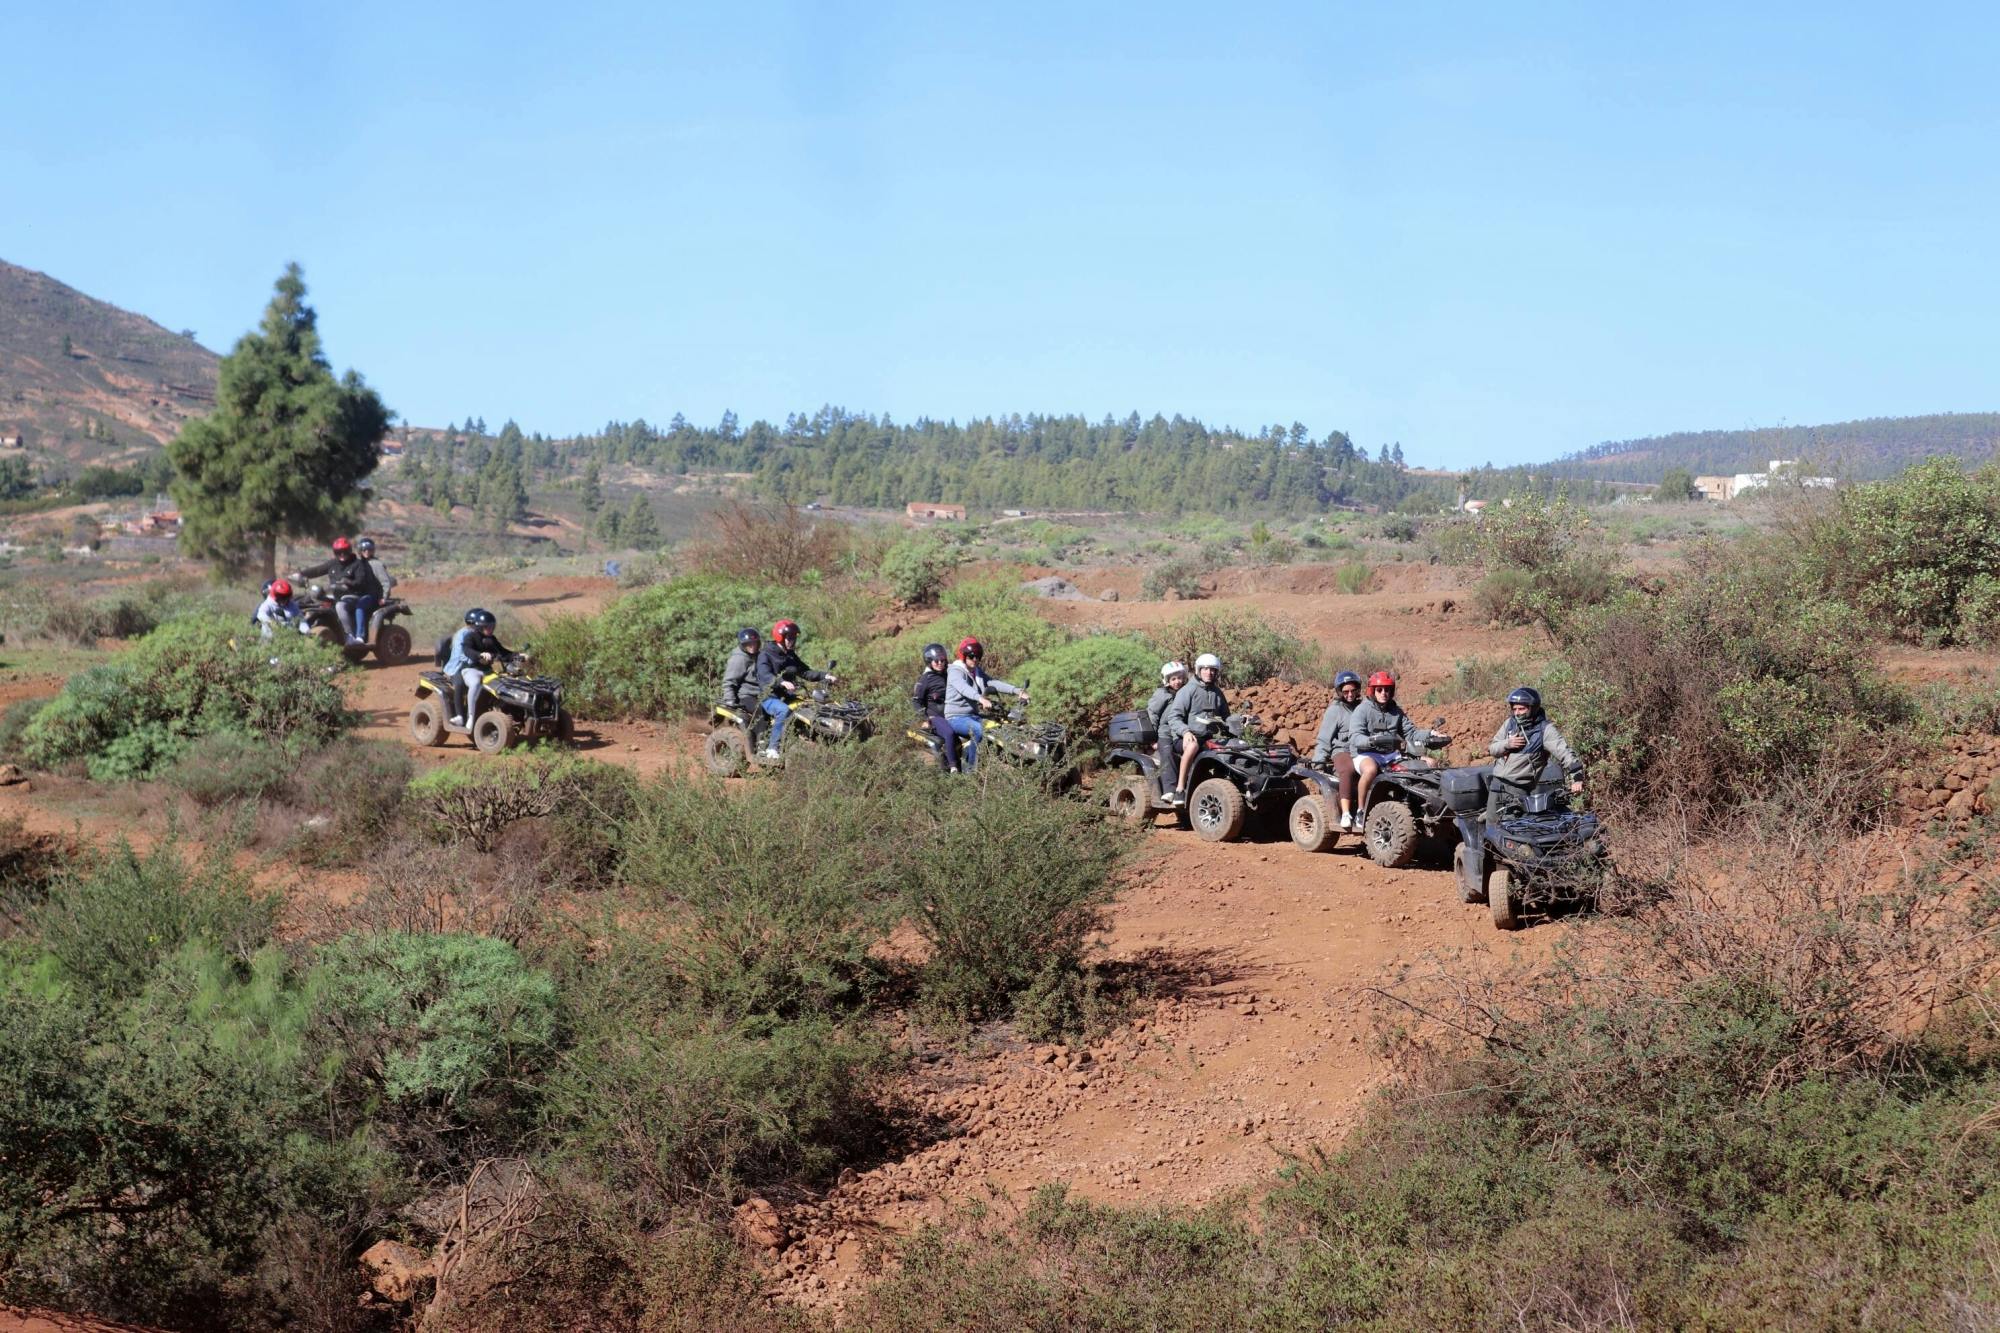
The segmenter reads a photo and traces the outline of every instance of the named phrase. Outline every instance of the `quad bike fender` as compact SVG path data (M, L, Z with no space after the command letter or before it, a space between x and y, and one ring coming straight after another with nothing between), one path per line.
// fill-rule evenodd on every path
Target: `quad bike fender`
M1294 766L1289 775L1293 780L1315 789L1318 794L1339 799L1339 782L1336 776L1300 762Z
M1122 764L1130 764L1149 779L1155 778L1160 770L1156 757L1151 754L1127 748L1114 748L1107 753L1106 758L1107 767Z

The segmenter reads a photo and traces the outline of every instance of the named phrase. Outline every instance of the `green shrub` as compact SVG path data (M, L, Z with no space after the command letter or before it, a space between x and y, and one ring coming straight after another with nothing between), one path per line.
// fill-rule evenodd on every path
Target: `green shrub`
M142 854L122 842L111 850L86 856L54 878L44 899L29 915L29 932L60 967L63 976L94 993L123 994L139 989L161 959L188 943L204 943L229 958L246 959L269 940L278 902L276 895L252 896L250 878L234 868L226 849L216 849L200 862L189 863L171 838Z
M1369 591L1373 583L1373 569L1364 562L1355 561L1344 564L1336 571L1335 582L1340 591L1347 594L1357 594Z
M522 819L548 819L564 833L558 839L564 855L582 856L600 866L610 856L611 830L630 813L639 783L627 769L564 752L523 751L495 757L464 758L434 768L407 784L407 801L429 833L442 842L468 841L482 850L490 850L501 831Z
M1990 573L1981 573L1969 581L1960 593L1956 608L1957 622L1952 634L1953 642L1989 646L2000 643L2000 577Z
M1554 635L1573 616L1610 599L1619 583L1605 538L1584 510L1560 494L1551 500L1534 493L1517 493L1503 505L1489 506L1479 518L1437 525L1428 533L1435 554L1447 563L1480 565L1488 574L1475 596L1490 618L1505 624L1538 623Z
M1021 668L1019 678L1032 684L1031 712L1036 719L1068 726L1073 749L1102 734L1112 714L1133 708L1146 697L1157 680L1161 661L1151 646L1138 638L1119 635L1094 635L1055 647Z
M271 641L237 640L228 621L185 618L156 629L118 659L72 677L61 694L39 711L22 733L22 752L30 762L45 767L82 759L99 780L146 776L179 756L189 740L218 731L231 730L281 739L303 747L327 741L353 722L333 673L338 660L322 646L293 635Z
M1203 558L1176 556L1163 561L1149 569L1142 579L1141 596L1149 600L1162 600L1171 592L1180 600L1193 600L1203 596L1202 580L1216 563Z
M19 761L22 756L23 738L29 724L53 696L19 699L0 712L0 759Z
M408 751L402 744L347 736L305 756L299 764L287 798L296 808L313 808L327 823L302 835L297 845L304 859L315 865L352 865L379 853L381 842L404 813L406 789L416 768Z
M1212 612L1197 611L1181 616L1149 634L1162 659L1178 660L1191 664L1200 653L1213 652L1222 658L1227 680L1246 685L1277 677L1297 679L1320 675L1320 654L1291 624L1245 610Z
M926 531L903 539L890 548L882 559L880 571L896 600L910 606L926 606L934 604L949 578L964 556L954 543L938 532Z
M1474 604L1489 621L1502 626L1518 626L1535 623L1540 594L1535 576L1528 570L1510 567L1494 570L1484 575L1475 587L1473 596Z
M1086 943L1103 924L1102 910L1113 898L1112 879L1126 846L1095 812L1077 802L1055 801L1027 775L986 765L973 780L948 784L932 806L929 827L918 828L914 847L946 848L949 855L910 855L900 877L908 916L932 949L919 978L923 1003L964 1020L1007 1014L1016 998L1030 991L1073 990L1083 978ZM1045 1026L1070 1026L1080 1015L1044 996L1036 1007L1036 1018Z
M524 1125L529 1108L523 1084L550 1067L559 1039L557 993L551 977L527 965L510 943L467 934L347 934L320 949L305 984L311 1015L310 1039L330 1088L330 1101L352 1124L371 1117L404 1141L452 1138L451 1155L468 1161Z
M762 627L789 613L782 592L717 575L681 576L622 596L587 623L560 617L543 626L537 644L541 668L565 681L567 700L580 714L597 717L672 717L711 703L739 626Z
M1858 609L1869 625L1909 641L1951 642L1962 632L1979 634L1992 614L1992 572L2000 563L2000 469L1990 465L1968 475L1957 458L1931 458L1908 469L1899 477L1844 490L1830 509L1809 516L1789 534L1788 553L1796 552L1821 589Z
M265 738L249 736L237 731L214 732L191 743L164 776L164 780L201 806L211 807L232 802L282 796L290 787L297 761L282 745Z

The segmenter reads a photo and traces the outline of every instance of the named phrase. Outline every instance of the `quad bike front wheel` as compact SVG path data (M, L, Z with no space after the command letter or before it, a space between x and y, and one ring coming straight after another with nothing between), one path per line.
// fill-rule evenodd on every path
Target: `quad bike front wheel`
M553 738L558 744L566 746L574 744L576 727L574 715L566 710L562 710L557 713L552 732Z
M1318 852L1331 849L1338 839L1338 829L1323 798L1316 794L1307 794L1298 798L1291 807L1288 822L1290 833L1295 845L1306 852Z
M748 746L740 730L734 727L719 727L709 732L704 745L704 763L709 773L722 777L736 777L748 767Z
M1151 823L1153 811L1152 800L1152 784L1143 774L1131 773L1121 778L1111 787L1106 799L1107 808L1112 816L1135 828L1145 827Z
M379 628L373 650L377 661L387 666L407 661L412 649L412 637L408 629L400 625L392 624Z
M1510 931L1519 929L1521 923L1518 912L1522 883L1516 872L1510 867L1505 870L1499 882L1489 886L1488 901L1492 922L1496 929Z
M410 716L410 729L412 737L416 744L428 747L442 745L446 736L445 719L442 706L435 697L428 697L418 701L412 708Z
M1419 838L1419 832L1414 812L1402 801L1385 798L1368 811L1364 824L1364 839L1368 854L1377 864L1387 868L1402 868L1414 860Z
M515 731L513 717L495 707L479 715L472 728L472 740L477 749L484 753L495 754L502 752L512 743Z
M1469 856L1467 846L1462 842L1454 848L1453 867L1462 902L1468 904L1482 903L1488 900L1492 867L1489 859L1481 857L1481 870L1476 878L1472 875L1468 866Z
M1242 835L1246 819L1245 803L1241 791L1227 779L1217 777L1204 780L1189 794L1187 806L1193 829L1203 840L1212 842L1235 841Z

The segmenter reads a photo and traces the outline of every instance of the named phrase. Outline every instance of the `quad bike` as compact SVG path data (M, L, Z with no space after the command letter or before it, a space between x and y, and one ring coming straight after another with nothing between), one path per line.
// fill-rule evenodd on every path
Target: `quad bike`
M1372 861L1389 869L1408 866L1425 847L1437 848L1454 835L1453 813L1444 798L1439 781L1442 771L1425 758L1408 757L1378 772L1369 790L1360 825L1365 848ZM1443 727L1442 717L1432 723L1433 732Z
M1303 790L1294 772L1298 756L1291 746L1272 744L1254 738L1259 719L1248 715L1199 715L1192 720L1203 740L1190 769L1186 806L1177 806L1170 800L1178 774L1177 759L1156 749L1157 733L1144 713L1128 713L1113 717L1107 765L1127 765L1131 770L1116 780L1106 799L1112 813L1134 825L1146 824L1158 810L1172 810L1205 841L1235 841L1242 836L1250 812L1289 808Z
M528 675L531 656L524 651L487 664L475 716L467 726L451 724L454 681L440 668L422 672L417 683L417 701L410 713L410 730L417 744L429 746L443 745L451 734L469 735L476 748L485 753L499 753L518 740L551 739L567 745L574 737L574 717L563 707L563 685L553 677Z
M803 697L792 696L790 716L782 739L785 752L800 743L824 743L865 740L873 733L869 707L857 702L832 700L826 688L816 687ZM717 704L711 713L712 728L704 744L704 761L709 771L719 776L736 776L753 767L775 766L763 757L764 742L773 720L759 708L750 712ZM829 661L826 673L831 676L836 663Z
M1522 798L1519 810L1503 809L1498 823L1488 824L1484 818L1492 766L1450 770L1443 774L1446 799L1453 810L1461 841L1454 852L1454 871L1463 903L1487 902L1496 929L1518 930L1522 916L1562 901L1589 901L1609 859L1598 815L1571 809L1568 777L1551 761ZM1495 868L1502 872L1497 884L1492 877Z
M989 697L979 715L985 727L979 754L1039 772L1061 786L1075 775L1068 761L1067 728L1060 724L1028 722L1026 705L1017 701L1007 705ZM920 717L905 727L905 737L927 758L935 764L943 740Z
M313 636L340 652L350 663L359 663L372 652L378 662L388 665L403 662L410 656L413 640L408 628L392 622L410 613L409 604L401 598L387 597L370 614L369 632L365 643L349 644L340 624L337 609L338 596L315 585L300 600L300 613L295 623L302 634Z

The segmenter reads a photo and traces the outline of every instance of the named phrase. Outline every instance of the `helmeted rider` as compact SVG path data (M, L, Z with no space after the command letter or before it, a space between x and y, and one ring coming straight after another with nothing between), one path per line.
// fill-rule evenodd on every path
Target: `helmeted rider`
M470 728L475 721L484 676L489 665L512 654L495 636L497 621L493 613L483 608L474 607L465 613L464 626L453 635L444 669L453 686L454 696L454 714L450 720L451 725Z
M1175 765L1175 749L1164 728L1164 714L1178 692L1187 682L1189 675L1187 665L1177 660L1169 660L1160 667L1160 686L1155 690L1145 706L1145 712L1156 734L1156 754L1161 775L1169 773Z
M381 601L382 589L370 564L359 557L345 536L334 539L331 545L331 556L328 560L297 571L301 579L327 579L327 589L336 599L336 613L347 642L351 646L364 641L355 628L357 606L364 603L370 609Z
M381 589L380 598L384 603L397 581L387 570L385 562L377 557L376 544L371 538L363 537L355 541L355 549L359 558L367 563ZM364 639L369 638L371 627L368 616L357 614L356 621L358 635ZM370 614L380 607L378 603L370 609Z
M1368 794L1377 773L1429 748L1449 744L1451 738L1446 733L1417 727L1395 700L1396 683L1392 673L1378 669L1367 681L1367 698L1352 711L1348 723L1348 748L1357 772L1357 810L1366 812Z
M1226 718L1229 714L1228 700L1220 685L1222 660L1214 653L1202 653L1195 659L1193 678L1181 687L1163 714L1163 727L1179 757L1176 786L1169 799L1173 805L1185 806L1188 779L1194 760L1208 734L1209 726L1201 720L1209 715Z
M283 578L276 578L266 585L265 595L253 615L253 620L259 626L262 639L270 639L278 627L292 628L301 612L294 598L291 583Z
M754 627L742 627L735 634L735 645L727 660L723 674L719 701L722 706L741 713L753 713L757 706L757 692L754 684L758 656L761 649L761 636Z
M801 632L798 623L787 618L774 622L769 640L764 645L757 658L756 682L764 694L761 707L772 719L772 727L763 758L774 762L780 757L780 744L791 706L789 700L800 691L799 681L833 680L833 676L808 668L795 651Z
M923 668L913 687L912 702L925 727L939 738L939 758L941 766L946 772L960 772L958 734L945 714L949 653L943 644L934 642L926 645L922 651Z
M1026 701L1028 692L1005 681L989 676L983 668L984 645L976 638L967 636L959 645L956 659L947 667L945 715L949 724L965 743L962 769L970 773L976 766L978 745L984 734L984 724L980 716L988 701L989 693L1012 694Z
M1311 767L1332 770L1338 783L1339 826L1342 831L1352 831L1356 780L1354 760L1348 749L1347 738L1352 714L1362 701L1362 678L1353 670L1342 670L1335 677L1335 694L1324 712L1310 758Z
M1495 760L1489 782L1485 818L1490 825L1506 807L1524 797L1536 784L1549 759L1556 762L1570 780L1572 792L1581 793L1584 786L1584 766L1558 729L1546 717L1539 691L1524 685L1513 690L1506 698L1510 715L1502 724L1487 748Z

